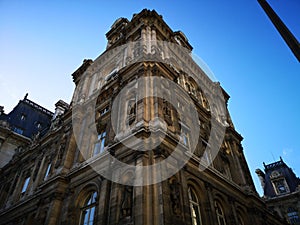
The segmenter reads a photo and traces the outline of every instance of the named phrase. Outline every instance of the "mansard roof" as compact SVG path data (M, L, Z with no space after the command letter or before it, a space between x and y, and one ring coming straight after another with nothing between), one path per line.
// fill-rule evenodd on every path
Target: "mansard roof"
M28 94L26 94L23 100L20 100L19 102L13 109L10 113L6 114L2 114L1 120L6 121L11 130L22 135L26 137L31 138L38 133L41 136L45 134L49 130L53 113L47 109L34 102L27 98Z

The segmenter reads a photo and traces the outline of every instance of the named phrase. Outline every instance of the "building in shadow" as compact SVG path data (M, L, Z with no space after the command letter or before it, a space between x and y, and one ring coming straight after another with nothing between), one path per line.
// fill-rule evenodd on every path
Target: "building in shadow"
M269 209L277 213L281 217L287 220L291 224L300 224L300 180L294 173L292 169L288 167L281 157L280 160L276 162L268 164L264 164L264 172L257 168L256 172L260 179L264 193L263 197Z
M24 98L25 99L20 100L18 104L14 107L12 111L7 114L4 111L4 107L0 107L0 168L10 161L15 152L23 146L28 145L32 140L43 136L49 130L53 113L27 98L29 97L27 93Z

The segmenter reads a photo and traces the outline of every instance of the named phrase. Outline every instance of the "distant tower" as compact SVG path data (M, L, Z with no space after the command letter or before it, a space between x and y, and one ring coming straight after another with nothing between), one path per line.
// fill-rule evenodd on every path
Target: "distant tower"
M281 217L286 219L291 224L300 225L300 180L294 173L291 168L288 167L282 159L281 156L279 161L269 164L268 165L264 164L264 172L257 168L256 172L259 177L261 181L264 192L264 197L266 201L268 208L278 213Z
M295 37L279 17L274 11L271 7L267 2L266 0L258 0L259 3L267 15L274 25L293 53L300 63L300 47L299 43Z

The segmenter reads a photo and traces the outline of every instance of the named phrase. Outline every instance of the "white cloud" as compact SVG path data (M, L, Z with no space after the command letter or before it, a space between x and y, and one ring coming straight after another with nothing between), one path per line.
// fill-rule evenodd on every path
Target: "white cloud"
M293 149L289 148L284 148L282 152L282 156L285 158L289 158L293 153Z

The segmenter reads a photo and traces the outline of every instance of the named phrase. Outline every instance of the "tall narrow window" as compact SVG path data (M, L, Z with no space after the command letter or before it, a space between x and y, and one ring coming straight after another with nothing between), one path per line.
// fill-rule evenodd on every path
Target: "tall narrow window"
M30 177L26 177L25 181L24 181L22 189L21 194L24 194L26 191L28 187L30 181Z
M188 133L186 131L182 131L182 135L181 133L183 144L188 147L189 147L189 142Z
M241 215L239 213L237 217L238 221L238 225L244 225L244 223Z
M180 123L181 128L181 132L180 137L182 143L188 148L190 147L190 143L189 134L190 130L184 123Z
M98 133L98 137L94 147L93 157L94 156L100 153L103 153L105 145L106 133L106 131L102 131L99 135Z
M202 147L201 151L203 151L203 155L202 156L205 161L208 164L206 165L213 166L213 162L212 157L210 145L204 140L202 140Z
M21 118L19 118L23 121L27 120L26 119L26 115L25 114L21 114Z
M97 196L97 192L91 192L86 200L84 205L81 209L81 218L80 225L93 225L95 221L96 206Z
M48 163L48 164L44 178L44 180L46 180L50 173L51 167L51 163Z
M217 217L218 225L226 225L225 218L225 216L223 210L221 206L218 202L215 202L215 208Z
M191 213L192 225L201 225L200 207L198 199L193 188L189 187L188 190L189 201Z

